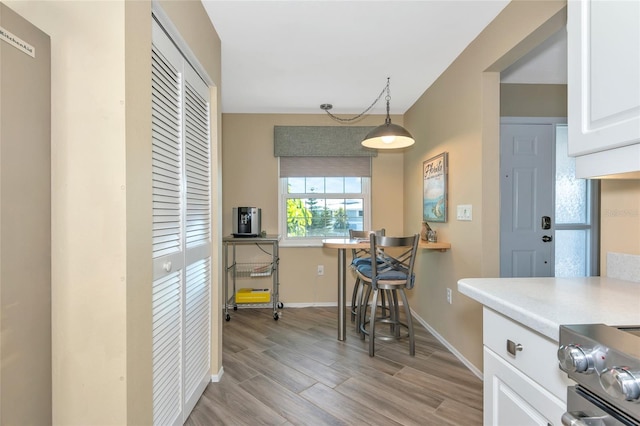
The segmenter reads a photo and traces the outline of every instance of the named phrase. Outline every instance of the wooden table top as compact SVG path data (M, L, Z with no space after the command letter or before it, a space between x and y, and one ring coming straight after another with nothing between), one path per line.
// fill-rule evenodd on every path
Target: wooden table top
M336 238L335 238L327 239L322 240L324 248L345 249L366 248L370 246L369 240L363 239ZM421 239L418 247L421 249L446 251L451 248L451 244L446 242L428 242Z

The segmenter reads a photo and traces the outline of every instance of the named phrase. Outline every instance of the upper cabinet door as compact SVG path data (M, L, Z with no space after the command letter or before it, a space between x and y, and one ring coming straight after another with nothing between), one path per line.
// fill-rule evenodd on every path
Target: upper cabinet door
M568 2L568 37L569 155L582 157L577 163L583 177L636 171L640 170L640 0L581 0ZM594 154L612 151L604 156Z

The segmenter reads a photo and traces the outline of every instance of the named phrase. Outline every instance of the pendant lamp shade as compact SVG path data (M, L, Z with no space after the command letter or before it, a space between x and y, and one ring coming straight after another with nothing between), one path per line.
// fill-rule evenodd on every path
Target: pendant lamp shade
M368 148L379 149L395 149L404 148L412 145L416 142L410 132L401 126L391 123L389 118L384 124L377 127L370 132L361 143L364 146Z
M354 117L350 118L341 118L334 115L329 110L333 108L333 104L321 104L320 107L323 110L333 119L340 122L349 122L357 120L370 111L373 106L379 101L386 92L386 116L385 123L377 127L370 132L360 144L367 148L382 150L389 149L398 149L408 147L416 143L410 132L400 125L391 124L390 111L390 79L388 76L386 85L376 100L366 109L361 113Z

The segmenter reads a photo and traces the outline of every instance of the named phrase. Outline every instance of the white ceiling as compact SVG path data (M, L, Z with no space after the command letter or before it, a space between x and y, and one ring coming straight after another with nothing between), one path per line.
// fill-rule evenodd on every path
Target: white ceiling
M201 0L222 41L222 109L224 113L322 113L319 106L324 103L333 103L332 113L357 115L375 100L385 86L387 77L391 77L391 114L403 114L466 47L499 13L508 4L508 0L341 1L337 0L259 1L231 1ZM370 113L381 114L385 112L385 103L381 100ZM516 68L517 63L508 77L515 82L523 72ZM530 66L523 64L528 73Z

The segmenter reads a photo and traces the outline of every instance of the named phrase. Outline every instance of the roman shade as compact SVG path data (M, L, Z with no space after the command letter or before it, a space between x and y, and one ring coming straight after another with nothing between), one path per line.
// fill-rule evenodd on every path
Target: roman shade
M371 157L280 157L280 177L371 177Z
M368 126L274 126L274 156L279 157L373 157L377 156L377 151L363 147L360 143L364 138L374 127Z

